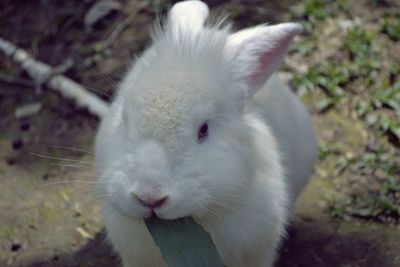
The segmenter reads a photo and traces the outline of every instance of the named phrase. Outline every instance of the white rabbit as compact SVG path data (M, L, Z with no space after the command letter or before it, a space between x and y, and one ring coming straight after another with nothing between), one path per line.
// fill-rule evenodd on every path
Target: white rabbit
M271 26L263 25L233 33L228 26L204 24L208 14L208 7L200 1L186 1L174 5L170 12L164 29L156 29L153 35L153 44L138 60L128 72L112 105L111 109L102 122L96 141L96 154L99 182L99 190L104 196L103 215L108 236L115 249L119 252L125 267L166 266L142 219L154 215L164 219L174 219L190 215L209 232L224 263L228 266L273 266L276 250L285 233L292 202L309 179L316 156L316 144L312 123L306 110L289 88L271 75L282 60L292 38L302 30L298 24L287 23Z

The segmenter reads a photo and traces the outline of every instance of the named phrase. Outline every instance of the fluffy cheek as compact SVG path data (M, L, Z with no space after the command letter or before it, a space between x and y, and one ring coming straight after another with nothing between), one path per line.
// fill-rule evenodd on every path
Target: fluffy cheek
M210 198L207 192L201 189L197 186L192 186L190 187L183 185L177 187L173 190L171 192L170 198L164 207L156 210L156 214L161 218L166 219L175 219L183 217L192 216L199 216L205 212L206 208L209 204L208 202Z

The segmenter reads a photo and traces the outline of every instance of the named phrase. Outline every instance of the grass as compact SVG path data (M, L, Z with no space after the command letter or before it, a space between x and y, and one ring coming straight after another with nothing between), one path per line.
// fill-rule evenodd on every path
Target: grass
M396 16L394 17L385 17L383 21L382 30L382 32L388 35L391 39L395 41L399 41L400 39L400 16Z
M341 140L337 140L334 134L322 137L319 147L319 160L321 165L324 161L336 162L332 175L338 182L338 195L328 199L327 211L332 217L369 219L393 223L400 222L400 75L400 66L395 56L396 50L392 50L400 39L400 13L380 14L378 21L374 16L363 17L361 22L348 10L356 10L361 5L369 5L368 1L343 0L339 1L309 0L293 9L293 16L303 21L307 32L292 49L292 55L306 62L306 72L295 72L292 83L298 94L310 104L317 120L324 120L325 114L331 110L338 112L343 120L359 121L367 134L367 143L352 144L347 148L338 148ZM326 125L333 133L340 125ZM328 53L330 43L335 45Z
M370 219L387 223L396 223L400 218L400 207L398 204L398 200L400 196L400 181L392 176L389 176L387 181L383 182L377 191L373 192L366 192L363 194L356 195L351 199L346 200L346 202L339 202L342 200L331 200L327 210L331 216L339 218L346 218L346 216L351 216L366 219Z

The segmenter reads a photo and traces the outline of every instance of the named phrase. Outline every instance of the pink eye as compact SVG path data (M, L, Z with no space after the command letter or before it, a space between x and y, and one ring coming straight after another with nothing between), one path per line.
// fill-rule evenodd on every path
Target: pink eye
M208 134L208 124L207 122L203 122L200 126L198 130L198 143L201 143L202 142L207 138Z

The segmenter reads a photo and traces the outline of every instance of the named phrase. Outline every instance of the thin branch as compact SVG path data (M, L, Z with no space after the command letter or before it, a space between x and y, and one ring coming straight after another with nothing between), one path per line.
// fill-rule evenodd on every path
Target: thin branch
M52 67L31 57L26 51L5 40L0 37L0 49L7 56L11 58L16 62L20 64L22 68L26 71L33 80L39 83L45 82L49 87L61 93L65 97L73 99L76 103L79 106L87 108L91 113L101 118L105 115L109 108L109 105L104 101L95 95L89 92L81 85L59 73L54 75L55 71Z

